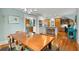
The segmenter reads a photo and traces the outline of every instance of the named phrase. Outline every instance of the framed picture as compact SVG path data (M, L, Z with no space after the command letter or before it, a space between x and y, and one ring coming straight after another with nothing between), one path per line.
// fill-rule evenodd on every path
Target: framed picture
M9 23L19 23L19 17L17 16L9 16Z

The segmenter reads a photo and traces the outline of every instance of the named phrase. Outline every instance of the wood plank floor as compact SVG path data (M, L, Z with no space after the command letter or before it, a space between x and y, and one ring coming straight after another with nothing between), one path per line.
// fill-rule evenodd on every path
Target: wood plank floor
M58 48L59 48L60 51L78 51L78 45L76 41L69 39L68 38L66 33L64 32L60 32L60 34L59 32L56 40L55 38L53 42L52 40L52 47L56 47L53 49Z

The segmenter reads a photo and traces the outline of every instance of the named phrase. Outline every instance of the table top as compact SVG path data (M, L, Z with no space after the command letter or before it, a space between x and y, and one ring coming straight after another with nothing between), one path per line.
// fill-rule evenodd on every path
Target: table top
M41 50L52 41L54 37L52 36L40 35L32 35L34 36L29 36L31 37L21 39L22 44L26 46L34 51L40 51Z

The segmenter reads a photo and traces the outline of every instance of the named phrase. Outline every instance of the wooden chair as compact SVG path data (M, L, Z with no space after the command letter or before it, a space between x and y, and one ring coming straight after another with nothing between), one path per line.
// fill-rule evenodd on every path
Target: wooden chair
M14 41L14 39L11 33L8 37L9 38L8 42L9 46L9 50L12 50Z
M14 46L16 50L20 50L20 48L22 45L22 43L20 41L21 39L26 38L26 33L24 32L18 31L17 30L15 34L11 34L8 36L9 40L9 46L11 51Z
M24 48L21 42L20 42L22 38L23 39L23 38L26 38L26 33L25 32L18 31L16 32L16 39L18 43L16 45L17 46L16 48L18 49L19 48L19 50L23 50ZM19 47L17 48L17 47ZM23 49L22 49L23 48Z
M25 32L17 31L16 30L16 35L18 38L16 39L18 39L21 38L19 39L26 38L26 33Z

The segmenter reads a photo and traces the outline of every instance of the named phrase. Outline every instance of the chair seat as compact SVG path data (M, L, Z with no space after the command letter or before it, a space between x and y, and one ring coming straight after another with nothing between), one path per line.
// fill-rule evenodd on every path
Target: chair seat
M16 45L15 49L18 51L22 50L21 49L21 46L17 45Z
M24 51L31 51L27 48L26 47Z

